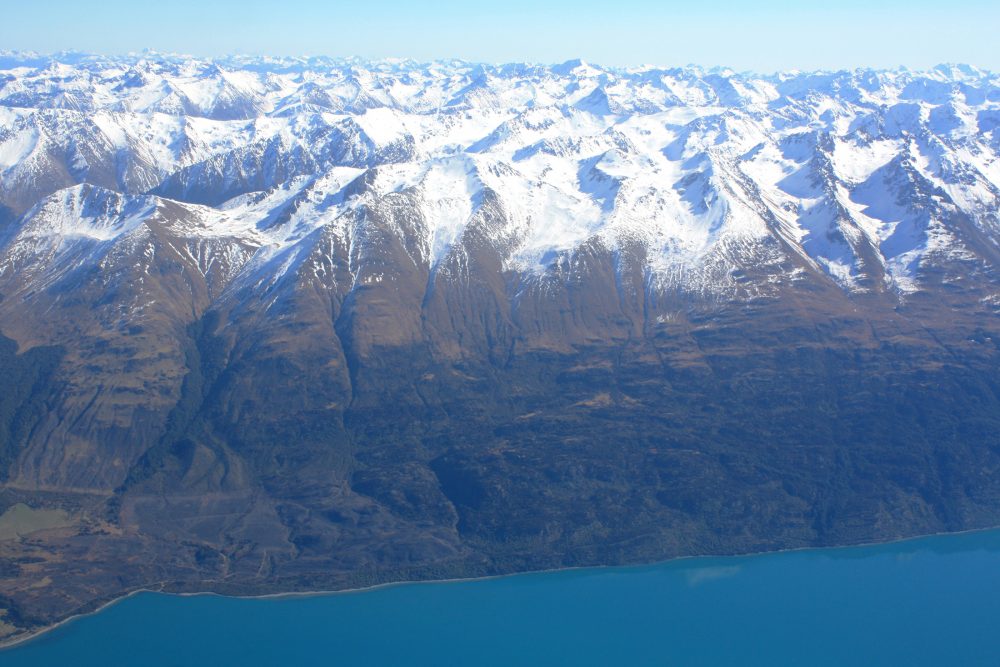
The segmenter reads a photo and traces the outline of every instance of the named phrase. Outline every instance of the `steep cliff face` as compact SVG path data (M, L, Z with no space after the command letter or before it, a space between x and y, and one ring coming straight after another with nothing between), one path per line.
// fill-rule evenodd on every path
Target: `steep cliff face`
M243 593L342 586L391 580L864 541L1000 524L1000 139L1000 90L996 76L970 69L753 76L693 70L609 70L574 62L555 67L275 61L269 63L83 58L73 64L14 67L0 84L0 425L0 512L18 502L68 511L70 525L0 542L3 622L21 632L141 586Z

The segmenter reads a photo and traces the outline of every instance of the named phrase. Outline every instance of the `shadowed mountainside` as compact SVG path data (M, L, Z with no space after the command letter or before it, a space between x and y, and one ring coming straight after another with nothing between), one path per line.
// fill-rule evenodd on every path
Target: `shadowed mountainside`
M556 67L283 62L260 65L95 58L14 69L0 88L0 480L0 516L17 505L61 511L59 525L31 529L21 509L15 538L0 540L0 638L13 639L138 588L242 594L351 587L400 579L473 576L533 569L855 543L1000 525L1000 256L996 77L970 69L782 75L769 78L688 70L608 70L576 62Z

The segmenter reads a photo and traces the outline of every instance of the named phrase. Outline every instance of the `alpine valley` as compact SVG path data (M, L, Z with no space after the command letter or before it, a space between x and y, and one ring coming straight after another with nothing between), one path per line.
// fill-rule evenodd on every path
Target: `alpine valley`
M1000 76L967 66L755 75L720 69L605 68L577 61L556 65L232 57L211 61L149 53L124 57L0 53L0 637L9 642L138 589L242 595L347 588L386 582L867 542L1000 525Z

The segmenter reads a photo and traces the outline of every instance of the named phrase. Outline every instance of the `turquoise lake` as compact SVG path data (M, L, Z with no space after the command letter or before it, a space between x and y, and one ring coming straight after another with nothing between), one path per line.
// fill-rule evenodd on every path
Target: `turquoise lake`
M269 599L239 599L214 596L182 597L144 592L91 616L77 619L29 643L0 652L0 666L110 665L710 665L1000 665L1000 530L925 538L879 546L791 552L745 557L690 559L649 566L552 572L464 582L409 584L353 593Z

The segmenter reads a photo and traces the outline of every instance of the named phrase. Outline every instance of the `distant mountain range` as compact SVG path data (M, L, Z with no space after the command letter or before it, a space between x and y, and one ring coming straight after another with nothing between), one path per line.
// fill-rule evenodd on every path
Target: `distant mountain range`
M719 69L605 68L574 60L557 66L236 57L211 61L152 54L123 57L0 53L0 536L0 636L10 640L138 588L254 593L348 587L401 579L468 576L532 569L874 541L932 532L1000 525L1000 76L967 66L754 75Z

